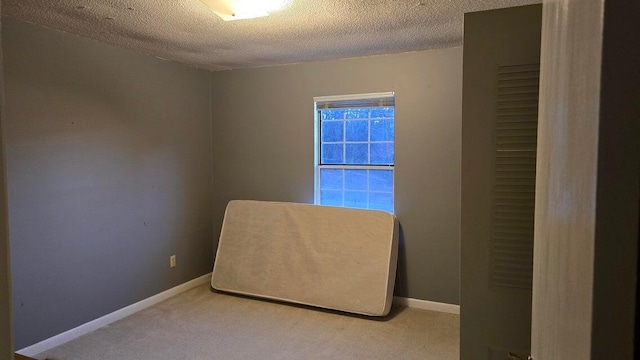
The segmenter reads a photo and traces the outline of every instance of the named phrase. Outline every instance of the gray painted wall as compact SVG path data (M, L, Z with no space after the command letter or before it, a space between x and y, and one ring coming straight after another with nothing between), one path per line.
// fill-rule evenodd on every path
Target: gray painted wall
M4 80L2 60L3 53L0 46L0 360L12 359L12 333L11 310L10 272L9 257L8 220L6 196L6 184L4 156L4 141L2 125L4 118L4 88L3 84ZM2 41L2 34L0 30L0 45Z
M233 199L253 199L313 203L314 123L313 96L352 94L389 91L396 92L396 213L403 228L399 264L399 282L396 287L396 295L448 303L459 303L459 253L462 49L447 49L363 58L340 60L211 73L214 169L214 215L215 233L219 231L226 203Z
M210 271L212 262L211 200L212 196L209 73L5 17L2 24L4 34L6 114L5 122L13 288L15 348L20 349L180 284ZM168 269L170 254L177 254L177 268Z

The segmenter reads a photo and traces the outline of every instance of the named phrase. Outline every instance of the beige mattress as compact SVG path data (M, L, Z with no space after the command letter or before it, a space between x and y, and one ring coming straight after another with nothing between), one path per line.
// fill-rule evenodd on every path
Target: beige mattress
M226 209L211 281L212 287L217 290L374 316L388 315L392 301L397 259L398 233L398 222L394 215L382 211L362 210L290 203L251 201L231 201Z

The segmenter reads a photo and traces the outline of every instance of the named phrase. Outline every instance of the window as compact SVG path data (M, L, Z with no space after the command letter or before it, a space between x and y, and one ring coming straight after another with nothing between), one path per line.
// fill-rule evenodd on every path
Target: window
M395 98L394 93L372 94L322 97L313 98L315 102L316 140L315 169L315 204L358 208L384 210L392 213L394 209L394 147Z

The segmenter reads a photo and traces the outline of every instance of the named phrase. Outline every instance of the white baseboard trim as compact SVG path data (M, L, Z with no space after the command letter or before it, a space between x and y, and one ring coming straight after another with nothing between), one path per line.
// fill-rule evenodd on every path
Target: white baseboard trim
M177 286L158 294L96 319L40 342L17 351L17 353L26 356L31 357L84 335L156 304L183 292L210 281L211 277L211 273L209 273Z
M394 297L393 302L395 304L412 308L442 312L456 314L460 314L460 307L459 305L429 301L410 298L398 297Z

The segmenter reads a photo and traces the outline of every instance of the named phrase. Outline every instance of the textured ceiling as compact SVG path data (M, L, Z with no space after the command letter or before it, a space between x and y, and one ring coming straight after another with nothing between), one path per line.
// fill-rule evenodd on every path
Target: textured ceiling
M463 13L498 8L536 3L541 0L291 0L287 8L264 18L224 22L198 0L4 0L2 6L2 14L112 44L141 51L159 57L205 69L216 70L284 64L338 58L366 56L387 53L396 53L462 45Z

